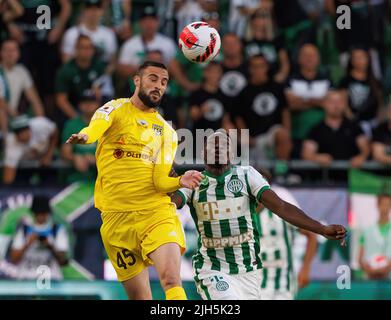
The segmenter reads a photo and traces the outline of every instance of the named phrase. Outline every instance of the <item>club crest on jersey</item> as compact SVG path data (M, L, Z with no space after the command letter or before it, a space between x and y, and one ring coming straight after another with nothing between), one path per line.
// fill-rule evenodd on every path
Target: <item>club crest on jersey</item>
M229 289L229 284L225 281L221 280L216 283L216 289L219 291L225 291Z
M240 179L236 178L232 179L228 182L227 187L228 190L233 193L237 193L241 191L243 188L243 183Z
M156 135L162 136L163 134L163 126L158 125L156 124L152 124L152 128L154 131Z
M142 126L145 127L149 124L148 123L146 120L140 119L136 121L138 122L137 123Z

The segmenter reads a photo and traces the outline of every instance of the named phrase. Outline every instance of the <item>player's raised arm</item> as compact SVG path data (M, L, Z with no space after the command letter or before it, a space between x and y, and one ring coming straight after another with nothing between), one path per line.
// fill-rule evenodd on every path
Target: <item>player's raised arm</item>
M84 128L78 133L72 134L65 143L72 144L90 144L96 142L106 131L111 125L113 120L113 113L115 110L115 108L107 104L97 110L92 118L88 127Z
M295 206L283 200L276 195L273 191L269 189L263 192L260 200L264 206L276 214L284 220L297 227L303 229L319 234L329 239L336 240L343 240L346 236L346 229L341 225L324 225L308 216L301 210Z

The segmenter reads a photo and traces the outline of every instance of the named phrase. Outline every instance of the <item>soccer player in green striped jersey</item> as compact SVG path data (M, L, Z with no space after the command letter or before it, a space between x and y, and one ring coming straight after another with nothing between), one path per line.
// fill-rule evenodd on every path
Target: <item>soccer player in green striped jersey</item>
M203 171L204 178L199 187L194 190L183 188L179 190L170 197L179 209L188 204L199 235L198 250L193 259L194 277L198 291L203 299L214 300L261 299L261 272L262 264L260 254L260 236L259 217L256 210L259 201L267 208L295 226L320 234L330 239L343 240L347 234L344 227L340 225L332 225L326 226L310 218L299 209L282 200L271 190L269 185L262 175L250 166L235 166L231 164L232 155L231 140L227 135L220 131L208 137L204 150L205 171Z

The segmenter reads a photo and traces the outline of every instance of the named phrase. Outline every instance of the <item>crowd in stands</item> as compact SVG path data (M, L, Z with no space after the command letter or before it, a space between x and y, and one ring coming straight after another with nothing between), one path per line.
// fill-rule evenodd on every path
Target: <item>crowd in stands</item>
M55 157L69 162L75 170L67 177L73 181L94 176L94 145L72 146L64 144L69 135L87 125L96 109L112 99L130 96L134 89L132 78L140 64L146 60L160 61L168 65L171 81L158 111L177 128L206 129L230 128L249 129L252 159L285 160L302 159L328 166L335 160L349 160L352 167L359 168L369 159L387 166L391 165L391 52L391 3L386 0L173 0L41 0L32 1L0 0L0 136L3 165L2 182L8 185L14 183L20 159L37 159L42 166L49 166ZM179 50L176 42L181 29L189 22L204 20L221 32L222 50L211 64L198 64L188 61ZM338 29L336 22L338 18L337 6L348 5L351 15L351 29ZM51 13L51 29L42 29L37 24L39 5L48 5Z

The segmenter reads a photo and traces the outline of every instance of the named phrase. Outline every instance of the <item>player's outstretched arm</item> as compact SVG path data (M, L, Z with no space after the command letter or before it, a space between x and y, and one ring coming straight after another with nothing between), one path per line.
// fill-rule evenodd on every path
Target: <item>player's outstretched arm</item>
M324 225L308 216L301 210L295 206L288 203L284 201L280 198L271 190L267 190L262 193L261 201L265 207L272 211L284 220L297 227L303 229L319 234L329 239L336 240L343 240L346 236L347 230L341 225Z

